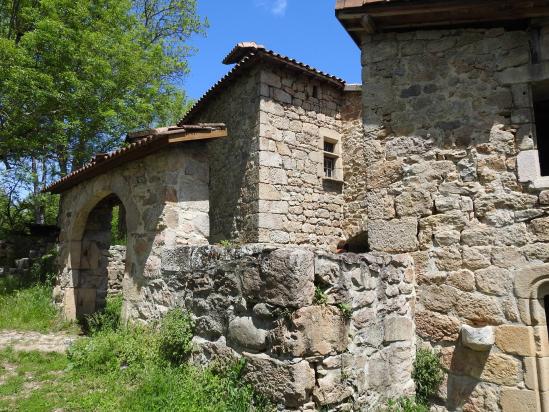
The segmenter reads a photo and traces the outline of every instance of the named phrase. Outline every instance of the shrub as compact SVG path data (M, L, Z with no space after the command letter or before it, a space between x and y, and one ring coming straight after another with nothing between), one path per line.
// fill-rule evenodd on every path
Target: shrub
M182 364L188 357L192 350L192 341L194 330L194 323L189 315L181 310L176 308L169 311L162 320L159 329L159 351L161 358L172 364L177 365Z
M113 331L118 330L121 324L121 314L123 302L122 296L117 295L107 297L106 301L106 305L103 311L94 313L85 317L85 324L86 328L91 335L95 334L102 331Z
M437 391L443 379L443 373L439 357L434 353L428 350L420 349L417 352L412 377L416 385L416 396L419 403L426 405L430 399Z

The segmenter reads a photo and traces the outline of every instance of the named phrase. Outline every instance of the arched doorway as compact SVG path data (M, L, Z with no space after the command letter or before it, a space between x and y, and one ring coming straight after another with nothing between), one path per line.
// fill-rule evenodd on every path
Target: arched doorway
M526 268L518 272L515 281L515 293L518 299L519 306L522 322L530 328L535 350L535 356L523 360L528 366L525 378L536 393L536 411L549 412L549 376L547 372L549 365L549 263Z
M78 275L75 281L75 314L77 319L82 319L87 315L104 309L108 293L120 293L122 278L126 267L126 262L114 262L112 258L125 260L125 246L127 239L126 216L126 210L121 200L116 195L112 194L98 202L88 214L81 237L78 270ZM120 246L115 249L116 253L114 257L110 247L115 245Z

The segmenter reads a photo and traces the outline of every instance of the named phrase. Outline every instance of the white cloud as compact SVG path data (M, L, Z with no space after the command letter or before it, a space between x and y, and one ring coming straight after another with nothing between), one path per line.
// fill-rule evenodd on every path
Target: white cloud
M271 12L276 15L284 15L286 11L288 5L287 0L275 0L273 6L272 4Z
M288 4L288 0L255 0L256 6L262 7L267 10L273 14L273 15L282 16L285 14Z

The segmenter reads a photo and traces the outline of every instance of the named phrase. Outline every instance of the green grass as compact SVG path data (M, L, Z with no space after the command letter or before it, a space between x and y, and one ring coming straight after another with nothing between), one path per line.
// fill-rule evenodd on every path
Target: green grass
M57 331L70 327L69 323L63 321L58 309L52 304L52 291L50 287L37 284L22 288L16 279L9 277L0 279L0 330L5 330L36 331L40 332Z
M0 352L0 411L129 411L242 412L271 410L267 402L256 394L250 385L243 382L242 375L246 363L218 363L209 368L200 368L187 362L188 355L194 349L190 343L193 326L189 316L180 310L173 310L158 324L147 326L111 327L110 323L105 323L105 328L94 332L92 336L79 338L69 349L66 354L46 354L35 352L16 352L9 349ZM176 346L182 347L174 352Z
M250 386L240 383L238 372L234 373L227 371L220 373L210 369L201 369L187 364L176 367L156 362L140 361L123 368L110 362L108 367L100 363L75 366L65 354L47 354L35 352L16 352L9 350L0 351L0 411L50 411L60 409L64 411L140 411L231 412L264 411L268 407L260 405L253 407L254 393ZM5 365L16 365L15 373L2 370ZM84 339L88 345L93 345L97 337Z

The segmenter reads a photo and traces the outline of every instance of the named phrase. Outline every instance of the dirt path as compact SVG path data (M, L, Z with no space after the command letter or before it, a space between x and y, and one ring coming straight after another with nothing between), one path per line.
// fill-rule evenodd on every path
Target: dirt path
M0 350L11 346L14 350L21 351L29 351L56 352L63 353L77 337L77 336L61 332L57 333L43 334L36 332L4 331L0 331Z

